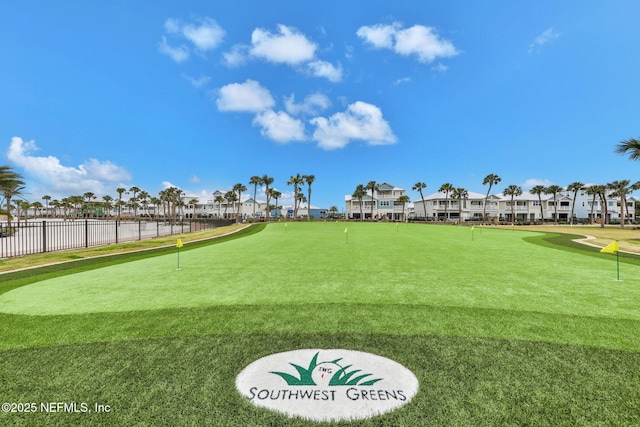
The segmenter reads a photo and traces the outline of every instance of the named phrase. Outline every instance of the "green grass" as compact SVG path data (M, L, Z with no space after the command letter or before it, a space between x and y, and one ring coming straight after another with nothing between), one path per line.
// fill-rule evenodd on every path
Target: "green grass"
M280 223L248 229L245 237L184 245L178 272L176 248L91 260L0 276L0 400L12 402L76 401L111 405L111 414L0 414L0 424L48 425L80 423L107 425L300 425L306 423L251 406L234 389L235 376L252 361L267 354L299 348L346 348L376 353L404 364L417 375L421 388L412 402L397 411L351 425L635 425L640 423L640 266L636 258L621 258L621 282L615 281L615 257L570 242L571 236L517 231L455 227L395 224Z

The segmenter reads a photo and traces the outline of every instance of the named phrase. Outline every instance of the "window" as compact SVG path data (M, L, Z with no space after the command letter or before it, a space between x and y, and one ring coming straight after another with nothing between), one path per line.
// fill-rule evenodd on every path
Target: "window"
M383 200L379 202L379 204L382 208L383 206L385 207L389 207L390 205L390 201L388 200Z

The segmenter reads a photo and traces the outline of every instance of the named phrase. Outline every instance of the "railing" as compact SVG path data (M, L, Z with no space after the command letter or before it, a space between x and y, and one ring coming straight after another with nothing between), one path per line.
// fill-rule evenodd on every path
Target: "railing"
M206 219L194 219L176 222L168 221L118 221L90 220L86 219L65 221L57 220L0 223L0 259L31 254L99 246L153 238L157 237L204 230L230 224L232 221Z

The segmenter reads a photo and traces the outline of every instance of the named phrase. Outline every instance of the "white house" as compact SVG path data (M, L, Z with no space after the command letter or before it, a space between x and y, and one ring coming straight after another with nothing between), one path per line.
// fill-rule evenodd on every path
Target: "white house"
M372 193L371 190L367 190L367 194L363 196L361 200L350 195L345 195L346 213L347 219L363 219L367 220L372 218L376 220L403 221L408 217L408 213L407 204L397 201L402 196L406 196L405 190L386 183L378 184L378 190Z

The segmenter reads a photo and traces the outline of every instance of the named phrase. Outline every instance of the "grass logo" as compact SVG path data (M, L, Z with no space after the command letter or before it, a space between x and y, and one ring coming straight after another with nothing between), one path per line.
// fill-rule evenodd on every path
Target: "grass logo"
M299 378L287 373L279 372L270 372L282 377L290 386L313 386L319 383L326 383L325 378L328 379L328 386L349 386L353 385L370 386L381 380L382 378L363 380L373 374L364 374L351 378L361 370L356 370L346 371L353 365L349 365L342 367L338 362L343 358L339 358L332 361L321 362L317 362L319 351L313 357L307 369L293 363L289 363L298 371Z
M397 362L377 355L352 350L336 349L306 349L274 354L259 359L248 365L236 378L236 386L239 392L254 405L283 413L289 416L296 416L318 421L332 421L362 419L386 413L408 403L418 391L418 380L412 372Z

